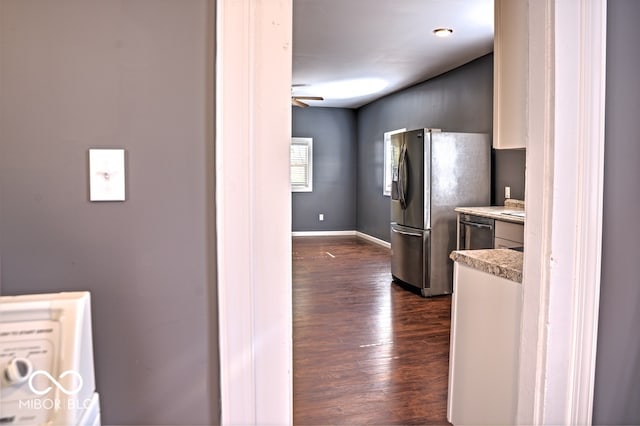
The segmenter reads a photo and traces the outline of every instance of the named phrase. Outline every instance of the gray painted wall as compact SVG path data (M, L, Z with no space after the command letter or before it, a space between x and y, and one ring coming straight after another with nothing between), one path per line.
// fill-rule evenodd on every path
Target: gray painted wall
M640 51L637 47L640 31L636 21L640 14L640 3L636 0L609 0L607 6L607 60L605 144L604 207L602 269L600 309L593 419L593 424L640 424L640 338L637 329L640 319L640 281L638 277L638 244L640 233L637 217L640 206L637 187L640 180L640 148L637 122L640 115L640 81L637 71L640 67Z
M219 395L214 237L212 100L214 4L206 0L132 0L89 2L82 0L0 0L0 138L0 251L3 295L80 290L91 290L97 387L101 395L103 424L211 424L219 421ZM87 149L91 147L123 147L127 149L127 202L88 203Z
M292 231L321 231L356 230L356 171L357 167L356 148L356 115L353 109L335 108L304 108L292 107L292 137L313 137L313 192L292 192ZM324 214L324 221L319 221L318 217L320 213Z
M525 186L525 172L526 150L522 149L505 149L503 150L493 150L492 188L492 204L496 205L500 205L504 204L505 194L505 186L510 186L511 198L515 199L524 200Z
M414 129L422 127L435 127L447 131L492 133L493 77L493 54L489 54L440 76L376 101L358 110L358 185L357 222L359 231L389 241L389 197L382 196L383 162L383 133L400 128ZM524 196L524 150L514 154L504 152L494 156L494 184L508 182L512 187L512 197ZM495 187L492 199L503 203L504 187L498 191Z

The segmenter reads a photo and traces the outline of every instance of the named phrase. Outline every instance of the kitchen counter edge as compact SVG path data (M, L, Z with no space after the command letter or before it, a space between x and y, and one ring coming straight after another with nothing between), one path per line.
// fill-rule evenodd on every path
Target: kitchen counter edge
M468 250L454 251L449 255L452 260L481 271L519 283L522 283L523 252L507 249L483 249L481 250Z
M524 212L524 209L515 207L495 206L486 206L484 207L456 207L454 210L459 213L463 213L490 218L503 221L515 223L524 224L526 218L504 214L510 212Z

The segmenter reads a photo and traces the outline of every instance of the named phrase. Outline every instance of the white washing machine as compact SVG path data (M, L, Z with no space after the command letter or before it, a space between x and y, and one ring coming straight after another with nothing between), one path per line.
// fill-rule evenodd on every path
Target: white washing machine
M100 414L99 397L95 388L91 319L90 293L86 292L65 292L65 293L7 296L0 297L0 426L27 425L100 425Z

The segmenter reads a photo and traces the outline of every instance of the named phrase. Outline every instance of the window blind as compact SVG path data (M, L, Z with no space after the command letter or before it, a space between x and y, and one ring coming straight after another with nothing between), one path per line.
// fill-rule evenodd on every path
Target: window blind
M292 140L290 152L290 174L292 191L306 191L308 192L312 190L312 138L293 138Z

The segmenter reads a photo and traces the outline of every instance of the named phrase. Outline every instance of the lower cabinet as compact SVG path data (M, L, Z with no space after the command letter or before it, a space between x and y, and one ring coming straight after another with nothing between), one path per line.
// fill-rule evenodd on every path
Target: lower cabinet
M495 221L494 240L494 248L498 249L505 248L520 248L524 246L524 225L521 224L497 220Z
M452 315L447 419L454 425L514 425L516 420L517 387L521 306L521 284L454 262L454 286L452 304Z

